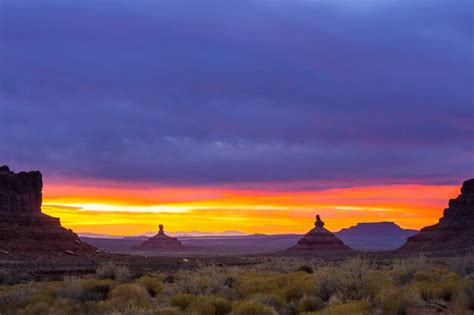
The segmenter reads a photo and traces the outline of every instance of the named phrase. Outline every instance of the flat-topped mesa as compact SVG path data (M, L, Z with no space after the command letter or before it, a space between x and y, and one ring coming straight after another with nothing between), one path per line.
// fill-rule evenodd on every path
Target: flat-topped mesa
M185 248L180 241L176 238L171 237L165 234L164 230L164 226L160 223L158 233L141 244L134 249L149 250L181 250Z
M420 232L413 236L408 238L407 242L399 249L402 251L422 251L426 252L458 250L466 249L467 250L474 250L474 179L469 179L464 182L461 189L461 193L457 198L449 200L449 207L444 210L443 215L437 224L423 228Z
M41 212L42 198L42 174L38 171L14 173L6 166L0 166L0 247L1 253L11 257L20 256L47 256L66 253L70 255L95 254L96 248L82 242L75 233L62 227L58 218L51 217Z
M319 215L316 215L315 227L311 230L302 238L298 241L296 245L286 250L291 252L300 251L312 252L315 254L328 252L341 251L349 251L353 250L347 246L338 238L331 232L324 228L324 223L321 219Z

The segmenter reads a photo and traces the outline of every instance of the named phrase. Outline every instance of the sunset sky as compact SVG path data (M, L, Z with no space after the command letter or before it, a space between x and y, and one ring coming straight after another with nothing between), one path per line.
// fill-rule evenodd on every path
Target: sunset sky
M44 212L61 218L62 223L78 232L130 235L153 231L162 222L168 231L213 231L236 230L248 233L272 233L305 232L312 226L316 212L322 214L328 228L335 231L360 222L393 221L406 228L419 228L437 222L449 199L457 196L462 181L474 177L473 0L357 0L326 1L322 0L229 0L172 0L64 1L4 0L0 2L0 161L15 170L41 170L44 176Z

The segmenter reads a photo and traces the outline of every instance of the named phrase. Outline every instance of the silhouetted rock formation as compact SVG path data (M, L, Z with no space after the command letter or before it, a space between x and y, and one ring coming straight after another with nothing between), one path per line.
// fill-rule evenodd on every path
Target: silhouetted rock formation
M474 249L474 178L464 182L461 189L461 194L455 199L449 200L449 207L444 210L444 214L437 224L423 228L419 233L409 238L407 242L401 247L401 251L425 252L440 251L446 251L466 249Z
M319 214L316 217L315 227L310 231L302 238L298 241L296 245L288 249L289 252L302 251L311 252L316 254L321 253L330 252L351 251L351 249L347 246L331 232L324 228L324 222L321 220Z
M184 249L183 245L178 239L168 236L164 232L164 226L160 224L159 227L159 233L154 236L150 238L145 241L140 245L134 248L145 250L180 250Z
M2 255L9 256L49 255L54 254L80 255L88 253L95 253L95 248L80 241L77 235L71 231L62 227L58 218L51 217L41 212L42 198L42 175L39 171L14 173L6 166L1 166L0 171L0 248Z
M368 223L358 223L357 225L347 228L345 228L334 234L339 238L347 245L356 250L371 251L390 250L394 250L400 247L406 242L408 237L412 236L418 232L419 230L403 229L393 222L372 222Z

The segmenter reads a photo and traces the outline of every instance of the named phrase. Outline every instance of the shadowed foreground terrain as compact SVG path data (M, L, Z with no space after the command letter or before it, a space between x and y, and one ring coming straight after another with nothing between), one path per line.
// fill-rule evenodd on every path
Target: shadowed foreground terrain
M0 314L156 314L160 315L189 314L204 315L287 314L472 314L474 307L474 256L430 260L421 256L399 260L366 259L357 257L337 262L329 262L313 258L304 259L298 258L265 257L243 264L222 261L182 259L178 260L160 258L160 267L167 264L174 267L168 269L138 268L136 260L132 263L123 257L115 262L105 260L96 266L91 266L90 273L81 276L55 275L43 276L40 281L31 281L16 273L0 273Z

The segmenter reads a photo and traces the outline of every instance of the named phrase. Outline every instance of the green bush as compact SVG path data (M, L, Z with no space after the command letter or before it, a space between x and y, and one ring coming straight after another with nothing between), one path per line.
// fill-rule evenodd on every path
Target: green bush
M401 307L401 292L397 288L393 287L386 287L379 292L376 298L376 301L383 314L388 315L397 315Z
M149 295L147 291L142 287L138 285L134 284L120 284L113 288L110 292L108 296L112 305L129 306L141 306L145 307L150 305L149 302Z
M310 312L319 310L323 308L325 304L320 297L312 296L305 296L299 301L298 306L298 311L301 312Z
M348 302L343 304L333 305L323 310L318 314L325 315L365 315L370 314L370 304L365 300L358 301L354 301Z
M163 290L164 286L162 282L159 279L151 277L152 276L145 275L136 280L136 282L140 285L145 288L151 297L155 297L157 295Z
M168 308L162 308L157 310L154 314L157 315L180 315L181 313L179 309L171 307L166 307Z
M127 267L115 265L113 262L109 261L99 266L96 271L96 276L100 279L105 279L116 280L120 282L124 282L130 279L131 274Z
M62 283L59 284L60 288L58 290L58 294L59 296L75 300L80 300L83 290L83 285L80 278L76 277L65 277Z
M276 315L277 313L275 309L266 305L257 302L251 301L244 301L242 302L238 302L234 304L233 308L232 315Z
M274 294L270 294L258 293L251 296L251 300L252 300L259 303L267 305L274 308L274 309L278 310L283 307L286 303L285 299L283 299L280 295Z
M182 293L178 293L178 294L171 296L169 301L172 306L180 308L181 310L185 310L193 301L197 299L197 296L190 294Z
M87 279L82 281L82 293L80 297L81 301L97 301L106 300L107 296L116 283L114 281L106 279L104 280L91 279Z
M18 315L41 315L48 314L48 312L51 306L50 304L45 302L40 301L35 303L29 304L25 307L22 309L18 310Z
M302 265L296 270L299 271L305 272L310 274L314 273L314 272L313 268L309 265Z

